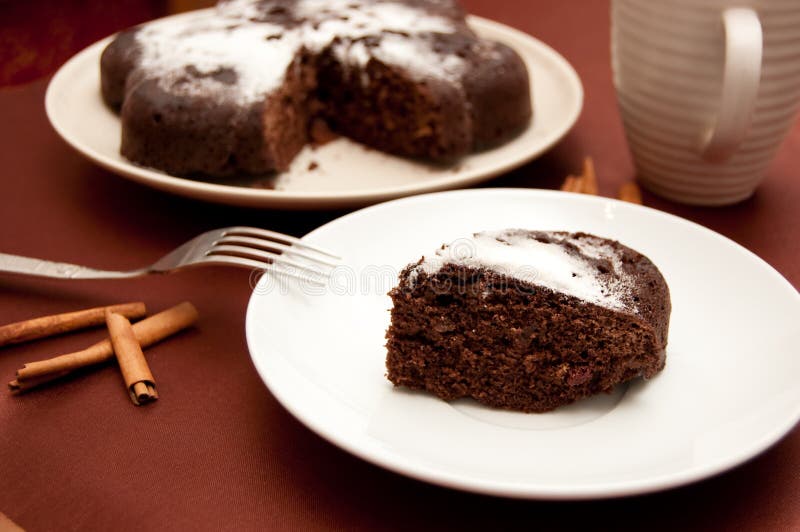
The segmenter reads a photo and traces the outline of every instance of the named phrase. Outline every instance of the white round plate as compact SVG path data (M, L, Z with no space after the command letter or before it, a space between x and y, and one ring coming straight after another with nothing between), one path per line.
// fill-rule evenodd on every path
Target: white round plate
M344 259L327 286L320 288L263 276L256 287L246 314L246 338L256 369L274 396L295 416L316 433L357 456L391 470L437 484L481 493L524 498L577 499L637 494L681 485L724 471L756 455L784 436L800 418L799 296L796 290L764 261L732 241L697 224L655 210L610 199L552 191L507 189L481 189L430 194L384 203L346 215L308 234L303 240L337 251ZM512 227L589 232L621 241L651 257L669 283L673 306L665 370L649 381L637 380L612 395L590 398L547 414L526 414L491 409L466 400L448 403L427 394L393 387L385 377L384 333L389 323L390 298L386 295L401 268L441 245L477 231Z
M277 176L276 190L226 185L186 179L134 165L119 154L121 128L118 116L103 104L99 91L99 57L111 38L95 43L72 58L53 77L47 91L45 104L48 117L55 130L76 150L102 167L143 184L180 195L227 204L256 207L295 208L330 208L363 205L406 195L465 186L486 180L528 162L548 149L564 136L575 123L582 107L583 93L579 78L567 61L548 46L522 32L483 18L469 17L469 24L482 36L502 42L514 48L525 61L531 77L534 118L528 127L512 140L496 148L465 157L452 167L442 167L391 156L341 138L317 149L306 148L298 156L288 171ZM308 170L312 161L317 163L317 169Z

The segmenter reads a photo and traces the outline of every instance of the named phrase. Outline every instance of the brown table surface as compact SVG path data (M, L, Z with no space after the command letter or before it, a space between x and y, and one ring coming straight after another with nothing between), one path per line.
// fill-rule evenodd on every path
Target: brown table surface
M562 502L508 500L453 491L392 474L343 452L306 429L278 404L254 371L244 340L244 316L250 291L247 272L223 268L127 281L45 281L0 276L0 323L127 300L145 300L151 309L161 309L188 298L202 313L197 327L148 351L162 400L146 408L133 408L112 365L17 398L0 392L0 510L25 529L309 529L396 529L425 528L500 529L542 527L657 528L800 530L800 429L796 428L773 448L734 470L692 485L656 494L604 501ZM342 212L282 212L225 207L178 198L126 181L93 165L68 148L49 126L42 106L46 78L0 89L0 251L119 270L149 262L202 230L236 224L253 225L302 235ZM530 32L562 53L577 69L586 91L584 111L573 132L542 158L486 185L554 188L567 173L577 171L585 154L594 157L603 194L610 195L633 174L615 102L610 72L608 2L543 0L520 2L467 0L468 10ZM645 194L645 204L692 219L733 239L764 258L796 286L800 286L800 178L800 128L794 129L756 195L738 206L712 209L682 207ZM96 330L8 348L0 352L0 377L6 382L23 363L82 348L105 335ZM5 25L0 43L17 27ZM94 12L92 25L104 19Z

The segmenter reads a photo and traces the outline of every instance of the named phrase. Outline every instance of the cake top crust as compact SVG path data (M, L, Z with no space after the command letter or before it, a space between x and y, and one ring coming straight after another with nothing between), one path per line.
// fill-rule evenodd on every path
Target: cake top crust
M641 276L643 266L657 270L647 258L615 241L584 233L576 233L507 229L507 230L479 232L470 237L456 240L438 249L434 255L426 256L410 270L408 280L413 285L421 272L433 276L446 265L462 266L479 270L489 270L523 283L545 288L577 298L583 301L611 309L639 315L638 280Z
M214 94L246 104L258 101L281 84L286 70L301 50L316 52L329 48L341 63L363 67L372 58L402 68L418 79L430 77L459 83L466 64L465 56L479 57L497 52L475 36L464 22L464 13L448 0L389 1L385 0L227 0L219 3L216 8L144 24L137 29L134 37L138 50L138 76L155 77L166 92L185 94ZM466 48L441 46L435 36L467 35Z

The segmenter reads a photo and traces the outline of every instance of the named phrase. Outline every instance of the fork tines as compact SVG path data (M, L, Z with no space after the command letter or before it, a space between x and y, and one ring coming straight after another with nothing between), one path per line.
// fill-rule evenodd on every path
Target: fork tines
M311 250L334 259L341 259L337 255L316 245L310 244L298 238L280 233L259 228L238 226L225 229L222 236L240 236L260 238L274 242L283 242L291 244L299 248Z
M332 270L338 263L339 257L329 251L291 236L258 228L242 227L232 227L223 231L221 237L216 240L206 254L211 261L240 266L246 266L271 272L281 276L285 276L320 285L330 276Z

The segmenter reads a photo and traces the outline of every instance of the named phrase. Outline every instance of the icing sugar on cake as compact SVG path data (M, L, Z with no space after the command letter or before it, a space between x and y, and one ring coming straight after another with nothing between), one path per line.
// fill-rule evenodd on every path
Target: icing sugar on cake
M284 35L282 39L267 40L267 36L282 33L282 28L274 24L264 23L252 24L242 15L227 14L225 10L219 10L219 14L212 11L202 11L171 19L160 20L144 26L136 35L136 41L141 48L140 68L150 76L157 77L168 91L205 91L214 87L215 81L229 91L229 95L246 102L257 100L280 84L285 71L297 52L299 44L293 35ZM207 82L200 85L180 82L187 69L193 69L201 75L192 76L197 80L208 74ZM227 69L235 74L234 81L209 77L213 74Z
M478 269L488 269L519 281L550 289L595 304L616 310L635 311L635 307L630 304L631 275L622 268L619 253L604 240L590 235L570 235L563 233L539 233L522 230L504 230L475 233L472 237L460 239L438 250L435 255L425 257L409 277L412 284L421 270L432 276L448 263ZM548 238L536 238L544 234Z
M425 33L454 33L458 27L451 21L411 6L392 2L365 2L361 0L299 0L276 9L285 9L288 23L284 26L266 19L277 6L269 2L260 3L249 0L236 0L219 4L215 10L201 11L145 25L136 35L136 42L141 48L140 68L157 78L167 91L181 93L210 93L247 103L259 100L282 83L286 70L302 48L316 52L330 46L341 61L362 67L373 57L399 65L418 77L458 78L464 60L454 53L438 53L428 41L409 37ZM193 83L184 83L187 70L193 73ZM375 37L372 43L365 42L367 37ZM218 75L227 70L232 76Z

